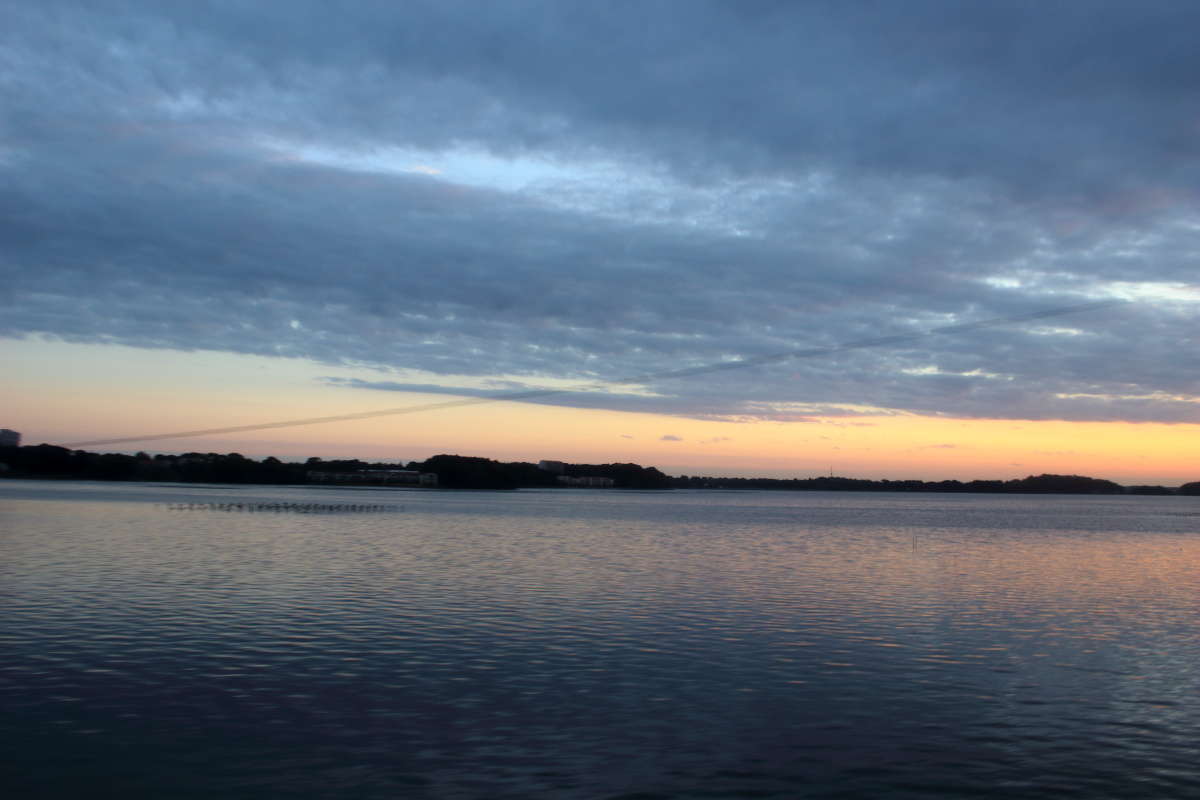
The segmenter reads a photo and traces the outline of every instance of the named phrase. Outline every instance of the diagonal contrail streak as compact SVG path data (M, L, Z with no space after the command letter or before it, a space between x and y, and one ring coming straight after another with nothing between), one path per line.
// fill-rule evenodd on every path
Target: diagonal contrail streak
M497 402L527 400L577 392L603 389L615 384L635 384L655 380L677 378L764 365L789 360L814 357L855 350L899 344L939 335L953 335L981 329L1102 309L1125 304L1125 300L1107 300L967 323L944 326L914 333L867 338L826 347L801 349L730 361L644 374L608 381L585 384L570 388L531 390L484 397L464 398L454 400L355 413L137 436L84 441L65 445L72 448L227 434L410 414Z

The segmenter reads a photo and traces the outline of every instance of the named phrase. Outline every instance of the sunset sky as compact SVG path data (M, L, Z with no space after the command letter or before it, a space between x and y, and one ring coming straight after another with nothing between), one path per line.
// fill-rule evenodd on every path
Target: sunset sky
M675 474L1001 479L1048 472L1088 474L1134 484L1200 481L1200 51L1194 45L1200 6L1187 2L561 2L3 2L0 53L0 426L23 432L25 444L87 442L385 410L548 389L555 394L329 423L87 446L101 450L418 460L443 451L512 460L635 461ZM1010 322L935 332L990 319ZM762 359L736 370L705 367ZM891 342L837 349L881 336Z

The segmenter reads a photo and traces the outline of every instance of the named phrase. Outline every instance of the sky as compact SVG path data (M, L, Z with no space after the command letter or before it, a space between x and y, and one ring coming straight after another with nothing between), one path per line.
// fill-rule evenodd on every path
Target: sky
M1193 46L1200 10L1193 2L722 2L645 0L641 2L229 2L0 0L0 424L35 442L64 445L386 410L411 411L356 420L87 446L91 449L418 460L443 451L512 460L637 461L676 474L1005 479L1053 471L1168 485L1200 479L1200 337L1200 51ZM456 398L501 397L543 389L533 397L420 410Z

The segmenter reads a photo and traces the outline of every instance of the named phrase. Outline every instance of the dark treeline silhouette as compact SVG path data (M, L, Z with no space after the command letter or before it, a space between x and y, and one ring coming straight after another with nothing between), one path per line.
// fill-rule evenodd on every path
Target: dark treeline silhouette
M274 457L254 460L237 453L222 454L192 452L174 455L94 453L46 444L32 446L0 448L0 474L6 477L254 484L309 484L309 471L349 473L375 469L396 469L399 465L392 463L368 462L356 459L326 460L314 457L302 462L285 463ZM487 489L507 489L562 486L557 475L525 462L500 462L485 458L441 454L420 462L408 462L406 469L437 474L439 486L450 488ZM647 468L634 464L579 465L567 465L564 474L570 477L611 477L615 488L661 489L670 488L670 479L653 467Z
M527 462L499 462L484 458L442 454L432 457L423 462L410 462L408 468L438 474L439 485L450 488L505 489L547 487L560 487L559 474L541 469L537 465ZM568 478L599 477L612 479L614 488L639 489L671 489L671 479L655 468L630 463L599 464L566 464L561 474Z
M124 480L229 483L294 484L305 483L307 470L313 468L303 464L287 464L272 456L258 461L233 453L225 454L192 452L179 455L149 455L143 452L133 455L114 453L101 454L44 444L32 446L0 448L0 462L7 466L6 477L66 478L101 480Z
M838 477L822 477L802 479L732 478L685 476L672 479L672 485L677 488L732 489L759 489L831 491L949 492L1000 493L1120 494L1125 493L1154 494L1175 494L1173 490L1163 487L1124 487L1111 481L1081 476L1045 474L1007 481L995 480L976 480L965 482L950 480L931 482L916 480L875 480Z
M446 488L490 489L515 489L524 486L550 485L554 482L539 485L536 466L531 464L517 464L507 465L485 458L442 454L434 456L421 463L414 462L409 464L410 468L437 474L439 485Z
M327 461L314 457L302 462L283 462L271 456L258 461L235 453L224 454L191 452L177 455L94 453L44 444L21 447L0 447L0 476L15 478L42 478L260 484L309 484L309 471L352 472L375 469L397 469L397 464L348 459ZM1073 475L1042 475L1010 480L937 481L903 480L875 480L835 477L785 479L687 476L669 477L655 468L629 463L564 464L561 476L568 478L610 478L615 489L768 489L772 490L1013 493L1200 495L1200 481L1185 484L1177 489L1160 486L1123 486L1107 480ZM470 489L562 488L560 475L528 462L502 462L480 457L440 454L420 462L409 462L404 468L436 474L441 487Z

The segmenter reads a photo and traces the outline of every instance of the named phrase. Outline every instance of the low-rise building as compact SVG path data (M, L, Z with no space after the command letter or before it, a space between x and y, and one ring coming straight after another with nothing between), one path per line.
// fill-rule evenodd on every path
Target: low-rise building
M21 435L19 432L5 428L0 429L0 447L20 447Z
M434 473L423 473L416 470L398 469L365 469L367 470L344 471L309 470L306 474L309 481L316 483L353 484L364 485L412 485L434 487L438 486L438 476Z
M586 488L613 488L614 484L614 479L607 477L592 476L574 477L563 475L559 475L557 479L559 483L569 487Z

